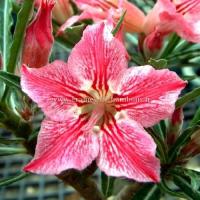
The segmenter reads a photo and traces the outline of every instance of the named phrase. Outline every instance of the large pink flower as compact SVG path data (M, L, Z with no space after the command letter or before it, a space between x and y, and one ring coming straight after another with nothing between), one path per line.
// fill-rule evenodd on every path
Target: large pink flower
M185 82L180 79L174 72L170 72L168 69L156 70L150 66L136 67L127 68L126 51L122 43L111 35L110 30L104 23L88 26L84 32L82 38L72 51L67 64L61 61L56 61L39 69L29 68L25 66L22 67L22 79L21 83L23 90L41 107L47 117L42 123L41 129L39 135L34 158L25 168L24 170L41 174L58 174L64 170L72 168L82 170L92 163L96 159L97 166L108 175L113 176L127 177L139 181L151 181L155 182L159 181L160 164L158 159L155 157L156 145L151 137L143 127L148 127L171 115L174 109L174 104L177 99L180 92L185 86Z
M163 37L172 32L176 32L179 36L186 40L193 42L198 43L200 42L200 0L158 0L154 7L151 11L147 16L144 25L144 32L148 37L146 42L148 47L152 49L161 48L162 44Z

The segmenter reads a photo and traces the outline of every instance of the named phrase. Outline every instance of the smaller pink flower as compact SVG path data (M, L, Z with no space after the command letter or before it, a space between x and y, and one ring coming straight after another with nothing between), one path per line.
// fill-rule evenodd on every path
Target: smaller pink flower
M51 11L54 5L54 1L52 0L42 0L41 3L40 7L35 18L32 23L28 26L26 33L23 49L22 54L22 63L27 65L30 67L38 68L47 64L48 62L52 47L54 40L52 33Z
M135 6L131 3L126 0L74 0L74 1L77 5L83 12L78 16L78 15L74 16L68 20L66 22L60 29L59 32L63 32L66 28L71 26L72 25L76 22L85 19L91 19L95 22L101 21L107 19L111 16L115 19L116 23L120 17L125 10L127 11L124 20L124 26L126 31L131 32L135 32L139 33L143 30L141 24L143 24L145 19L145 16L142 11Z
M168 0L158 0L154 7L147 16L144 25L144 31L147 36L146 41L146 46L150 49L154 50L155 49L159 49L162 47L162 43L163 39L166 35L170 33L175 32L181 37L186 40L191 42L198 43L200 42L200 0L181 0L177 1L173 0L174 1Z
M126 51L122 43L111 34L110 27L102 23L86 27L81 40L76 45L72 51L67 64L61 61L56 61L39 69L29 68L24 65L22 68L21 84L24 92L28 94L42 109L47 117L42 123L40 132L38 138L35 155L33 159L23 170L41 174L58 174L65 170L70 169L82 170L96 160L97 166L109 176L125 177L143 182L153 181L157 183L160 179L160 164L159 159L155 157L156 147L155 142L143 127L149 127L170 116L174 110L174 105L180 92L185 86L186 83L179 78L176 73L172 72L167 69L157 70L150 66L134 67L128 68L126 56Z

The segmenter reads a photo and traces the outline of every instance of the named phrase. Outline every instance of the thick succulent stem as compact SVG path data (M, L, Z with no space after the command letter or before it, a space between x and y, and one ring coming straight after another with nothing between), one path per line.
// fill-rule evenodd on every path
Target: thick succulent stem
M97 185L93 179L87 176L86 177L84 173L85 172L81 173L75 170L68 170L58 175L58 178L62 180L65 183L70 185L80 193L82 197L86 200L105 200L102 194L99 190L97 186Z

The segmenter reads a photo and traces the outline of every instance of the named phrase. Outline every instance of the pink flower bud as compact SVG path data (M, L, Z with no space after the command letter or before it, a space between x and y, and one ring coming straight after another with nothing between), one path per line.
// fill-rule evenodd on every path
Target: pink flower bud
M72 5L71 5L69 0L57 0L52 12L53 19L55 19L59 24L63 24L67 19L73 15L73 10ZM41 0L36 0L36 7L39 7Z
M179 109L176 109L172 115L172 116L170 120L169 130L167 136L167 142L170 146L171 145L175 142L177 138L180 134L182 128L184 115L183 114L183 109L181 108L177 108Z
M32 23L31 23L27 29L24 44L22 55L22 63L28 65L29 67L38 68L43 66L47 64L49 59L49 57L54 40L52 33L51 12L54 5L54 1L50 0L42 0L41 3L40 7L36 16Z

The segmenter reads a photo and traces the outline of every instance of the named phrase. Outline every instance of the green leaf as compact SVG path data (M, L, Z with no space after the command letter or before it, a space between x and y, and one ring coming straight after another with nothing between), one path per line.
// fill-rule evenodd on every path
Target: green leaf
M173 174L174 183L188 196L193 200L199 200L200 198L200 192L197 191L193 189L191 184L186 180L188 179L184 179L186 178L178 174Z
M9 185L18 181L25 178L31 174L26 173L22 173L16 176L0 180L0 187Z
M191 81L199 77L196 75L192 75L190 76L183 76L180 78L187 81Z
M172 196L180 198L186 198L187 200L187 196L182 192L175 191L168 187L168 186L164 180L162 180L159 184L159 186L160 190L161 190L166 193L167 193Z
M25 148L9 147L4 146L0 146L0 156L4 156L18 154L22 154L27 153L27 150Z
M115 36L118 32L119 31L124 19L125 15L126 15L126 11L124 11L119 20L117 23L117 24L113 30L112 31L113 36Z
M12 19L12 14L11 16L12 8L12 0L1 0L0 3L0 39L0 52L2 52L3 60L3 67L6 72L7 64L8 64L9 50L11 42L12 37L11 34L11 27L13 22Z
M158 186L159 185L153 184L148 184L144 185L133 197L132 200L155 200L160 198L161 194L160 190Z
M6 119L6 115L1 111L0 112L0 121L4 121L2 120Z
M162 164L167 163L168 157L167 152L167 148L162 137L162 135L160 135L158 131L157 133L153 127L152 129L148 128L147 131L153 138L155 142L157 145L157 152L161 161Z
M1 71L0 72L0 80L4 82L7 86L16 88L17 89L21 90L20 83L20 77L17 76L13 74L7 72Z
M200 95L200 87L199 87L195 89L181 97L176 101L176 108L179 108L190 102L195 99L199 97Z
M114 184L115 178L113 177L108 177L105 173L101 172L101 183L102 191L105 197L108 197L112 195Z
M148 63L152 66L157 69L161 69L166 68L168 63L167 64L167 60L163 59L156 59L150 58L148 61Z
M74 44L76 44L81 39L83 31L85 27L85 26L86 25L82 24L80 25L79 25L67 28L65 32L67 36L68 39Z
M187 142L195 131L199 129L200 121L195 126L187 128L178 138L172 147L169 151L169 159L170 163L174 160L175 160L178 154L179 153L182 146L187 143Z
M22 45L26 29L31 14L33 9L34 1L35 0L25 0L22 7L17 16L17 21L15 30L13 40L10 51L9 60L8 64L7 69L8 72L12 73L15 71L21 50Z
M4 144L7 145L21 143L25 141L24 138L15 138L9 139L1 137L0 138L0 144Z
M175 34L173 34L170 38L167 45L162 53L161 52L160 58L165 58L169 55L171 54L178 44L180 42L181 38Z
M75 26L70 27L66 29L64 33L60 35L56 35L59 28L58 24L54 21L53 20L54 33L56 42L59 44L68 51L69 51L69 49L73 48L74 45L81 39L83 31L85 28L85 24L83 24Z
M190 123L190 126L195 126L200 120L200 107L199 107L194 116Z

